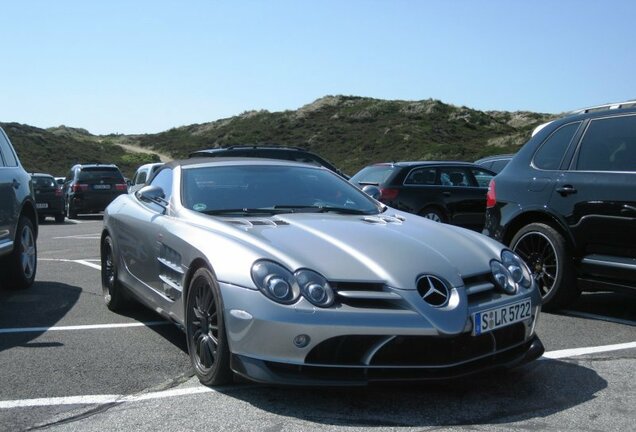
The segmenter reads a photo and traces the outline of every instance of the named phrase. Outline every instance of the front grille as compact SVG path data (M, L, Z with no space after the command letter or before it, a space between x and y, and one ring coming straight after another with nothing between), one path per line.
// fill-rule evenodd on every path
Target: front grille
M370 357L369 367L435 367L456 365L502 351L523 343L525 336L525 327L523 323L517 323L476 337L466 333L451 337L433 336L397 336L389 340L388 336L372 335L355 335L334 337L320 343L309 352L305 359L306 364L323 365L359 366L366 364L364 359Z
M334 289L337 303L354 308L367 309L404 309L402 298L397 294L391 291L385 290L385 285L381 283L363 282L336 282L330 281L330 286Z

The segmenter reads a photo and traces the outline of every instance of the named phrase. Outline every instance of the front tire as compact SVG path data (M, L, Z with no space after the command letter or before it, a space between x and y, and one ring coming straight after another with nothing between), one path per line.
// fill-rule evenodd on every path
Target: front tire
M531 223L517 232L511 242L510 247L516 253L527 263L538 286L542 298L543 308L547 310L553 310L572 303L580 293L577 287L572 263L569 256L567 243L563 235L549 225L538 223Z
M65 214L57 214L56 216L55 214L55 219L56 223L63 223L65 219Z
M119 312L126 309L130 305L130 301L124 288L118 280L118 276L117 261L114 252L113 242L110 236L106 236L102 242L101 253L101 276L103 297L106 305L112 312Z
M186 307L186 333L188 350L194 370L201 383L207 386L223 385L232 381L233 374L230 368L230 354L225 330L222 299L217 281L211 272L206 268L200 268L195 272L189 285Z
M34 282L37 268L37 249L35 232L31 220L24 216L21 216L18 223L13 251L2 261L2 266L6 268L7 283L6 286L13 289L25 289L31 286Z

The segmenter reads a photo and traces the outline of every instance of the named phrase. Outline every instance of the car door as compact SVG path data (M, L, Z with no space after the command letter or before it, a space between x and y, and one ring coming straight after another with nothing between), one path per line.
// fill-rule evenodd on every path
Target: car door
M462 166L441 166L439 169L439 179L441 186L441 192L447 209L448 209L451 224L479 230L483 227L487 187L479 187L470 171L468 167Z
M11 243L15 227L17 224L18 210L20 205L17 193L19 187L18 166L17 160L3 131L0 128L0 255L3 255L12 249Z
M160 205L142 200L135 194L135 207L121 209L118 215L120 222L116 231L118 246L127 269L138 281L142 282L142 296L148 296L148 288L164 297L171 297L160 277L160 267L158 259L162 253L163 225L166 221L166 209ZM169 201L172 191L172 169L164 168L151 180L151 185L160 186L164 191L166 200Z
M586 126L578 145L572 155L568 168L560 173L551 196L549 206L564 216L574 241L577 255L581 257L584 270L603 276L636 280L636 186L636 114L592 119Z

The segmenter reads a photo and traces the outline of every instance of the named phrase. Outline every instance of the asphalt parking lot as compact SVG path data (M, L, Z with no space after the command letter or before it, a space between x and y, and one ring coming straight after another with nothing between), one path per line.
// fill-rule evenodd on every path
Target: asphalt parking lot
M424 430L453 428L471 430L632 430L636 417L636 296L603 293L586 294L571 308L556 314L542 314L537 330L547 350L544 358L524 368L503 373L490 373L450 382L409 385L375 386L358 389L311 389L283 388L241 383L215 389L201 386L193 376L182 332L153 313L142 308L123 316L108 311L102 301L99 266L99 235L102 224L101 217L88 217L62 224L42 223L38 245L38 271L35 285L23 292L0 290L0 430L83 430L247 430L278 431L313 430Z

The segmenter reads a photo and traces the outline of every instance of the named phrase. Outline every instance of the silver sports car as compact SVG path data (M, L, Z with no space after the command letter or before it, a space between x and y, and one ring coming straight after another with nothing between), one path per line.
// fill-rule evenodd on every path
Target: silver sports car
M378 381L437 379L459 376L498 366L517 366L538 358L544 349L535 332L541 299L527 266L513 252L483 235L385 207L328 169L299 163L261 159L193 159L165 164L142 190L116 198L106 209L101 240L102 281L106 305L114 311L125 307L132 297L174 322L186 332L188 351L198 378L206 385L226 384L235 373L255 381L281 384L352 385Z

